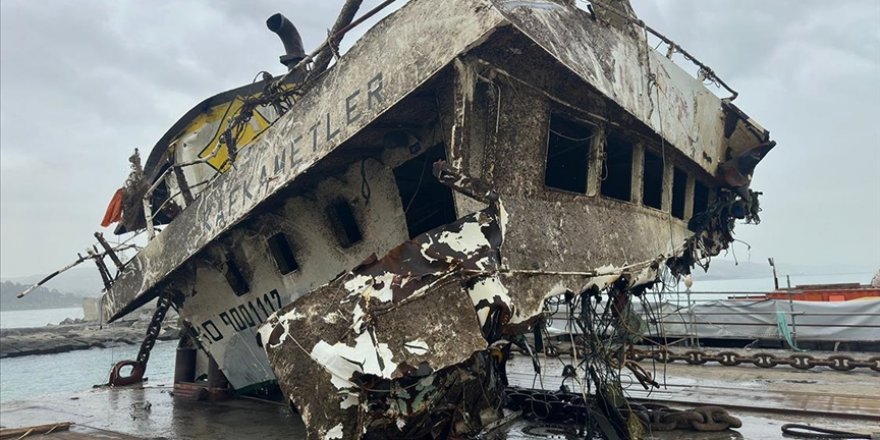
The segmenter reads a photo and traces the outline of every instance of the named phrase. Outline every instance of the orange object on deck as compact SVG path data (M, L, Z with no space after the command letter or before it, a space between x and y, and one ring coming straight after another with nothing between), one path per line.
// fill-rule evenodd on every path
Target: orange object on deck
M738 299L763 299L809 301L832 302L848 301L863 298L880 298L880 288L867 285L861 285L857 283L850 283L846 284L804 285L799 285L790 289L782 289L760 296L739 297Z
M108 206L101 223L101 227L106 227L113 223L119 222L122 218L122 210L123 200L125 192L124 188L119 188L114 194Z

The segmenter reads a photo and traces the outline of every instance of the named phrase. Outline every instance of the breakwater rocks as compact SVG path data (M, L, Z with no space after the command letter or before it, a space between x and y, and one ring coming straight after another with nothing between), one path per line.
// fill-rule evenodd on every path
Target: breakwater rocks
M123 344L139 344L143 341L149 319L138 319L101 325L95 322L82 322L78 320L67 320L58 325L49 325L44 327L0 329L0 358L30 355L58 353L97 347L108 347ZM179 336L179 328L176 319L166 319L158 340L176 340Z

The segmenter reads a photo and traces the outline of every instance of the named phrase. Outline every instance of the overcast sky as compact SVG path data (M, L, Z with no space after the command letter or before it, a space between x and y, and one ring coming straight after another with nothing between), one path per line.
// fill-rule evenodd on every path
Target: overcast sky
M128 172L127 158L137 146L145 156L165 130L192 106L208 96L250 82L260 69L283 74L281 42L264 27L265 18L280 11L296 22L309 52L325 37L343 1L235 1L3 0L0 7L0 276L10 277L49 272L72 260L90 243L113 192L122 184ZM880 1L633 0L640 17L693 53L741 94L735 103L770 130L778 145L758 167L753 188L764 192L761 226L738 225L737 237L752 245L750 255L743 244L737 246L737 257L759 262L768 256L793 264L880 267L880 37ZM363 11L380 1L366 0Z

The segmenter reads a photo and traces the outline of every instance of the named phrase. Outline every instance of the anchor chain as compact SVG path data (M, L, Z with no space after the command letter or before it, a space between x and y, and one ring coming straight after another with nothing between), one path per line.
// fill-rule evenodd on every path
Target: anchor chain
M687 410L674 409L662 404L628 402L626 407L620 409L621 415L634 415L649 431L665 431L684 429L707 432L722 431L732 428L741 428L742 421L728 413L725 409L718 406L701 406ZM505 402L510 409L522 411L526 416L546 422L583 424L588 417L594 419L598 416L607 423L607 419L600 415L597 410L590 407L588 402L584 402L582 395L565 391L551 391L513 387L508 387L505 391Z
M110 371L109 386L124 386L142 382L143 378L151 352L161 332L161 326L167 312L170 307L172 302L169 295L161 295L158 300L156 308L146 331L145 337L141 344L136 360L126 360L116 363ZM133 367L127 375L123 375L122 369L128 366Z
M784 357L780 357L767 353L755 353L750 356L728 351L715 353L693 350L682 353L664 349L650 351L632 348L628 353L629 358L636 361L651 359L663 363L672 363L678 361L683 361L693 365L700 365L710 362L715 362L723 366L738 366L744 364L751 364L760 368L771 368L781 365L785 365L802 370L807 370L817 367L827 367L837 371L849 371L859 368L867 368L880 373L880 357L872 357L866 360L858 360L846 355L831 355L824 359L798 353Z
M713 432L722 431L732 428L739 428L743 425L740 419L731 415L722 407L709 405L696 407L689 410L681 410L673 409L665 405L653 403L630 403L628 412L634 414L650 431L669 431L679 429L689 429L704 432Z

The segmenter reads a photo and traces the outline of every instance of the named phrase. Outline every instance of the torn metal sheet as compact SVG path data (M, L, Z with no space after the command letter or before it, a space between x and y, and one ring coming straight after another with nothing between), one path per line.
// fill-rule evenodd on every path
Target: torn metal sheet
M489 345L481 330L486 315L479 321L473 309L509 309L499 289L480 288L500 266L499 251L503 238L499 212L504 211L500 201L483 210L405 242L380 259L374 257L322 287L306 295L279 311L260 330L260 337L284 393L302 415L311 438L357 438L368 430L372 435L414 438L429 434L436 428L454 433L470 432L497 418L499 394L476 392L481 388L498 388L498 377L488 372L494 362L483 353ZM460 397L471 393L473 400ZM443 410L450 405L458 411Z

